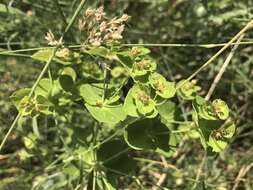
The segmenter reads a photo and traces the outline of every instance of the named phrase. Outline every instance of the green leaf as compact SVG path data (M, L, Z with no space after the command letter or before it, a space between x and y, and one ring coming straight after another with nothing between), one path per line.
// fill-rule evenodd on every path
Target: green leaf
M157 147L154 140L151 135L150 136L148 129L149 131L151 119L144 119L142 120L141 120L129 125L125 131L124 136L125 140L130 147L137 150L148 149L156 149Z
M157 119L156 118L153 122L152 127L150 131L152 131L152 133L151 133L156 143L157 148L158 148L164 151L165 152L169 152L171 149L169 141L170 139L170 130L169 132L168 127L163 124Z
M40 61L47 62L53 54L54 50L53 48L47 48L49 49L45 49L37 51L36 53L31 56L32 58Z
M45 96L43 97L48 98L51 94L52 88L53 88L51 79L47 78L45 78L41 80L40 81L38 85L35 90L35 94L38 95Z
M115 95L116 88L112 85L108 85L107 88L105 96L105 100L103 103L102 99L104 92L104 84L102 83L94 83L90 84L87 84L81 85L79 89L80 95L85 101L86 102L91 105L104 105L111 104L119 100L120 97L118 93L116 94Z
M38 51L31 56L31 58L44 62L50 61L49 60L52 55L53 55L54 49L52 48L46 48L48 49L43 49ZM70 60L65 60L62 58L60 59L55 57L55 58L52 59L58 63L65 65L69 65L72 64L72 58L73 60L73 61L77 62L74 57L71 57ZM57 55L57 52L56 53Z
M85 105L88 110L95 119L100 122L109 123L117 123L124 120L126 117L126 115L123 109L123 107L122 105L110 106L105 106L99 107L101 106L96 106L90 105L86 103Z
M214 139L211 135L209 138L208 144L207 142L208 146L209 146L211 147L213 152L219 152L225 149L227 145L227 142L219 140L215 140L215 137Z
M114 171L125 174L129 174L129 175L134 172L135 167L135 163L127 154L129 149L126 144L122 141L118 139L115 139L101 145L98 150L97 153L97 159L105 168L109 172L115 173L112 171Z
M137 108L134 102L134 99L132 95L133 91L132 93L132 89L129 90L124 102L124 107L123 107L126 114L133 117L139 117L140 115L137 110Z
M86 51L84 52L94 56L98 56L106 58L109 58L110 56L110 50L106 48L101 46L102 47L92 47L92 48L88 50L84 50Z
M124 135L124 137L128 145L134 149L138 150L147 149L152 149L154 150L158 148L164 151L168 151L170 150L169 139L170 137L168 128L157 119L143 119L129 125L126 129Z
M155 118L158 114L158 112L155 108L153 111L145 115L146 118Z
M74 85L77 75L76 77L76 73L74 69L70 67L65 67L67 68L64 68L59 77L59 82L63 90L65 90L66 92L70 92L74 89Z
M67 75L60 75L59 80L59 82L63 90L67 92L71 92L73 90L74 86L74 81L73 81L71 76Z
M71 139L74 145L75 144L82 144L82 145L86 144L86 141L88 141L88 137L90 137L92 133L92 129L88 127L73 127L73 131Z
M174 121L174 115L176 110L176 106L174 102L168 100L162 104L156 106L156 108L161 117L164 119L168 122Z
M61 73L61 75L67 75L71 77L73 81L76 81L77 75L75 71L72 67L65 67Z
M117 53L117 56L121 63L122 64L127 68L129 69L132 68L133 62L134 64L134 60L129 54L129 52L119 52L121 53Z
M83 97L84 101L92 105L96 105L98 102L98 101L102 102L102 97L104 92L103 88L99 88L98 86L91 84L83 84L85 85L81 85L79 91L80 91L80 95Z
M218 118L222 120L226 120L229 116L229 109L227 103L220 99L215 99L212 103L213 108L214 106L214 112L215 110L217 117L218 115Z
M169 137L166 141L169 141L168 142L169 148L163 149L162 149L158 147L159 148L155 151L158 153L163 155L167 157L170 157L174 155L176 151L176 145L180 143L180 138L178 138L178 136L172 133L171 134L170 132ZM166 142L166 146L167 146L167 142Z

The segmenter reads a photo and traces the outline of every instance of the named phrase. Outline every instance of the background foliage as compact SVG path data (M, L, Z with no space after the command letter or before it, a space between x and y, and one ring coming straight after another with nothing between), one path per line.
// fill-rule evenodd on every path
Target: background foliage
M187 135L182 134L182 140L175 153L167 157L148 151L140 152L131 152L131 156L137 160L137 168L134 175L138 176L138 181L130 176L125 176L120 183L122 189L138 189L142 187L148 189L160 189L156 185L173 189L253 189L253 177L251 168L253 164L252 145L253 134L252 130L253 102L253 80L252 45L242 45L237 50L222 79L219 83L212 98L221 98L227 102L236 121L237 132L229 147L218 155L203 159L205 153L199 142L189 139ZM249 0L234 1L230 0L215 0L211 1L189 0L140 0L136 1L128 0L105 0L103 1L90 1L84 6L97 6L104 5L106 12L111 16L127 13L131 18L124 36L124 43L167 44L182 44L174 47L151 46L152 55L158 63L158 70L171 81L183 79L190 75L221 47L200 46L196 45L188 46L183 44L214 44L227 42L234 35L253 17L253 2ZM10 138L0 157L0 189L62 189L74 189L79 182L73 181L77 170L73 167L63 169L61 160L67 160L74 153L67 145L89 133L95 122L77 105L70 110L72 118L59 118L59 122L56 126L54 119L41 119L24 121L24 126L20 124ZM17 0L19 1L4 1L0 5L0 48L4 50L11 50L47 46L44 37L49 28L56 34L60 35L66 26L64 19L58 9L55 1ZM16 114L16 110L10 101L9 97L15 90L32 85L43 66L41 62L32 60L29 56L35 52L28 52L11 55L0 55L0 140L5 135ZM228 52L226 52L196 77L199 83L204 89L201 93L205 95ZM60 0L59 4L68 22L78 5L79 1ZM76 24L66 38L66 42L70 44L80 44L80 39ZM185 117L189 119L189 105L185 104L184 109ZM251 29L245 37L244 41L252 41ZM110 130L103 129L103 136L110 134ZM75 132L73 128L87 130L82 134L83 130ZM203 163L202 172L200 167ZM162 183L158 182L163 178Z

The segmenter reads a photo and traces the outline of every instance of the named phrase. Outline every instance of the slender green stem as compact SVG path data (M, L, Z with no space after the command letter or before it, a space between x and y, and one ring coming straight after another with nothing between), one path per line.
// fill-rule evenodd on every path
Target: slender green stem
M63 11L59 2L59 0L54 0L54 2L59 13L62 21L64 25L64 27L65 29L68 25L68 23ZM69 37L73 38L74 40L75 35L71 32L73 31L69 31Z
M97 172L94 168L93 173L93 177L92 190L95 190L96 188L96 180L97 176Z
M227 43L209 44L150 44L146 43L148 44L122 44L122 46L127 46L125 47L132 46L138 46L155 47L192 47L209 48L213 48L225 46ZM54 48L52 47L47 46L43 47L35 48L22 49L18 50L14 50L0 51L0 55L11 53L20 52L25 52L43 50L43 49ZM238 43L234 42L228 45L230 46L237 45L237 44L242 45L252 45L253 43L253 41L244 41L246 42L242 42ZM84 46L83 44L78 44L76 45L72 45L66 46L69 48L80 48Z
M252 20L240 31L224 46L214 55L207 61L198 69L183 82L179 85L178 84L177 89L181 88L183 85L192 79L205 68L221 54L230 46L231 46L234 41L235 41L250 28L251 28L253 24L253 20Z
M70 21L70 22L66 28L63 34L64 35L68 32L74 23L78 15L82 9L86 1L87 0L82 0L78 7L77 8L75 12Z
M56 46L55 48L54 46L54 50L52 54L42 70L36 81L32 87L30 92L29 95L29 99L31 98L37 86L42 78L46 72L54 57L56 52L60 46ZM62 33L62 38L64 38L64 36L69 30L74 23L74 22L82 8L83 8L84 4L86 1L87 0L82 0L74 14L71 20L71 21L66 28L63 34ZM4 138L1 143L0 148L0 152L1 152L9 136L13 130L16 125L18 121L21 117L21 114L19 113L14 120L12 124Z
M20 57L31 58L31 55L23 54L11 53L5 54L1 54L0 52L1 55L8 56L14 56L12 57L16 56L14 57Z
M192 47L196 48L194 47L207 48L213 48L225 46L227 43L208 44L179 44L173 43L163 44L143 43L141 44L122 44L122 46L130 47L134 46L138 46L153 47ZM236 44L243 45L252 45L253 43L253 41L247 41L238 43L234 42L236 43L232 43L229 45L238 45Z
M54 57L56 52L59 47L55 47L52 53L52 54L44 67L41 72L36 81L31 89L30 94L29 92L29 97L30 99L33 94L40 81L46 72Z
M28 52L33 51L37 51L45 49L50 49L48 48L52 49L55 47L51 47L47 46L45 47L34 48L22 49L18 50L14 50L0 51L0 55L3 55L13 53Z
M235 45L232 49L228 56L227 57L225 61L222 65L218 73L214 79L205 98L207 100L209 100L215 89L221 78L227 67L232 59L233 55L234 57L235 52L239 45ZM238 39L237 42L239 42L243 39L244 35L243 33Z
M105 100L107 89L108 86L107 81L107 69L105 66L104 71L104 77L103 75L104 78L103 89L102 102L106 101Z
M21 118L21 114L19 113L14 120L6 135L5 134L4 138L1 143L0 148L0 153L1 151L7 140L7 139L11 133L19 119Z
M53 52L51 56L42 70L36 81L31 89L31 90L28 97L29 97L29 99L31 98L38 84L47 70L47 69L52 61L53 58L57 49L57 47L56 47ZM8 137L11 133L18 121L21 117L21 116L20 112L16 117L8 131L1 143L0 148L0 153L2 149L6 142Z

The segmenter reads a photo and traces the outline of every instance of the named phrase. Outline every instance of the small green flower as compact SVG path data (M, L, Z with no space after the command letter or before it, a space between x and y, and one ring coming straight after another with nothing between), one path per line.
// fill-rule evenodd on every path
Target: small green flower
M185 80L180 80L182 81L178 82L177 86L182 86L178 89L178 93L180 97L181 97L185 100L193 100L196 96L199 91L201 91L201 87L196 85L197 81L195 80L185 82ZM184 84L182 83L186 83ZM180 85L182 85L183 84L183 86Z
M217 99L212 102L209 102L209 101L202 105L201 104L200 110L200 114L202 118L209 120L215 120L219 119L222 120L226 120L229 116L229 109L226 103L223 101L219 99Z
M175 86L174 83L170 82L169 82L161 75L157 73L153 73L149 78L150 83L153 89L155 89L156 93L157 94L163 98L170 98L174 96L176 92Z
M137 109L141 114L145 115L151 113L155 108L155 103L153 99L151 97L151 91L149 87L137 85L133 87L133 98L134 98Z
M148 59L144 59L139 61L134 62L132 69L132 72L134 76L140 76L145 75L149 72L155 71L156 69L156 63L153 61Z

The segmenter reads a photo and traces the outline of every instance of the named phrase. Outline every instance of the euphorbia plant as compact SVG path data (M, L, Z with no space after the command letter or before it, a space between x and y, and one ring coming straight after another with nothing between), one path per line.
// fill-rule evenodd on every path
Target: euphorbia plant
M101 187L112 188L118 184L114 180L116 175L128 175L134 172L135 163L127 153L132 149L139 150L151 150L169 156L182 136L172 132L182 127L174 123L184 123L184 121L175 121L175 115L178 104L174 97L178 96L184 101L189 101L193 104L192 115L192 121L186 122L183 127L190 129L186 133L196 132L194 138L198 138L205 149L215 152L219 152L224 149L235 132L235 127L229 114L229 109L226 103L219 99L209 101L197 95L202 88L196 84L196 80L183 80L176 83L169 81L157 71L157 63L150 55L150 50L144 47L122 47L120 41L125 25L129 17L125 15L108 20L102 8L94 10L90 9L86 10L79 21L79 28L84 38L84 43L79 50L74 50L64 45L61 39L57 41L51 31L45 38L49 41L49 45L60 46L55 55L54 62L58 64L53 71L53 76L41 79L30 99L29 94L31 89L27 88L16 91L11 97L20 114L24 117L31 117L40 116L57 118L63 115L62 109L72 109L74 105L82 105L84 112L88 111L95 122L94 129L91 139L87 136L83 136L85 143L77 144L74 148L69 145L73 150L73 156L63 161L65 172L74 167L77 160L82 160L84 167L75 169L80 173L85 171L88 175L97 172L103 177L97 179L96 184ZM42 61L48 61L54 50L50 47L35 53L32 58ZM100 134L101 128L105 128L119 134L106 137Z

